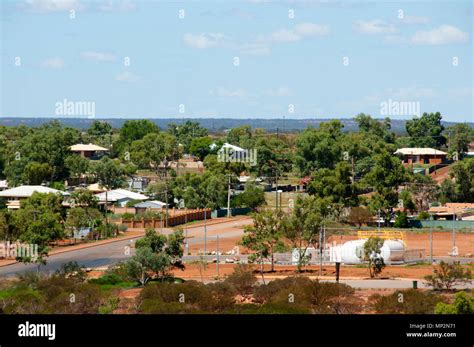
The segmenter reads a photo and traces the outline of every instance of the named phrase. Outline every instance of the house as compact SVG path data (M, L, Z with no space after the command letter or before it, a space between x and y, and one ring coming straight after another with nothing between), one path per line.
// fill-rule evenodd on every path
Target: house
M145 212L146 211L160 211L167 206L167 204L163 202L155 200L150 200L152 201L145 201L137 204L133 206L135 209L135 213L137 214L141 214Z
M442 220L454 220L452 219L461 220L474 220L474 203L447 203L442 206L433 206L427 211L437 219Z
M35 192L48 194L50 193L57 194L59 193L65 196L69 196L69 193L50 188L45 186L28 185L21 186L5 190L0 192L0 198L7 198L7 209L20 209L20 201L27 198L31 197Z
M148 197L142 194L137 193L123 189L117 189L101 193L96 195L99 199L100 202L105 202L107 198L107 203L113 203L122 207L126 207L126 206L129 201L140 200L144 201L148 199Z
M446 161L447 153L442 151L431 148L401 148L396 151L395 154L400 155L402 158L404 164L430 164L434 165L436 164L440 164Z
M89 143L90 144L77 144L70 147L71 151L80 155L85 158L92 159L98 159L102 156L103 156L105 152L109 151L109 149Z

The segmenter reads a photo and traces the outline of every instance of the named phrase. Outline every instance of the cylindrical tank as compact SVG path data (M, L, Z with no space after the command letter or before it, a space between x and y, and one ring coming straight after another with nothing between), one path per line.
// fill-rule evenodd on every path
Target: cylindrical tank
M349 241L343 244L341 248L341 261L344 263L352 264L361 262L361 257L363 257L363 250L366 239L361 239L359 240L355 240ZM402 261L405 248L403 241L399 240L385 240L383 245L381 248L381 255L385 262Z

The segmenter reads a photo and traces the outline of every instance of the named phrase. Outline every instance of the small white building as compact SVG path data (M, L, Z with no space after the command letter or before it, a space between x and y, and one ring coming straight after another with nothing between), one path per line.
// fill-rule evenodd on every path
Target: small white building
M106 194L107 196L107 203L113 203L124 208L129 201L140 200L144 201L149 199L147 196L142 194L123 189L117 189L101 193L96 195L101 203L106 201Z

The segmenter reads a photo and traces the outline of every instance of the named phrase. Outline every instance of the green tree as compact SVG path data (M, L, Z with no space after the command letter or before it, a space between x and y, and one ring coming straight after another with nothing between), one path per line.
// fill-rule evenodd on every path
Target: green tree
M109 122L103 121L95 120L88 129L87 132L90 135L96 137L103 137L107 135L110 135L112 131L112 127Z
M436 305L435 310L435 314L474 314L474 291L472 291L470 296L465 292L462 291L455 294L455 298L453 304L449 304L441 302Z
M199 158L199 160L203 161L206 156L212 152L211 147L211 146L213 142L211 138L206 136L207 137L204 137L194 138L191 142L189 150L189 153Z
M248 207L254 210L259 207L266 204L265 195L264 191L260 188L254 184L246 184L245 189L243 193L237 195L234 199L234 206L239 206Z
M308 196L303 198L299 197L296 201L295 206L289 216L285 218L284 231L284 235L290 243L292 248L298 252L297 271L301 272L303 265L307 264L309 260L307 253L308 248L317 244L319 245L318 237L322 228L330 214L330 201L327 199L316 198L313 196Z
M257 152L257 158L256 165L252 166L252 170L256 175L258 177L263 177L270 185L276 182L277 177L282 177L287 172L291 170L292 163L290 147L280 138L275 136L261 136L255 142L255 149Z
M341 143L343 125L340 121L336 120L326 123L321 123L319 129L309 128L305 129L298 138L296 142L295 164L303 175L308 175L313 171L322 168L326 168L333 169L338 161L342 160L342 141Z
M370 277L372 278L376 276L381 273L385 265L384 261L381 255L381 249L384 243L383 239L376 237L370 237L364 244L362 259L368 262L368 266Z
M456 152L458 155L458 159L462 159L465 153L468 151L469 143L474 140L474 129L466 123L459 123L449 127L445 131L445 135L447 139L448 145L448 151L452 157Z
M172 161L178 159L178 148L176 138L170 134L164 133L151 133L146 135L141 139L133 142L131 146L131 153L130 151L131 158L139 167L153 170L159 174L160 174L163 169L165 175Z
M408 181L409 177L405 169L399 159L387 152L383 152L374 156L375 164L370 172L364 177L364 183L369 187L374 190L376 194L370 200L369 206L373 212L378 214L380 211L380 216L384 219L387 224L393 216L393 209L399 202L397 190L402 183Z
M282 211L267 210L252 214L253 222L253 226L246 226L244 230L245 235L243 237L241 241L242 245L253 251L249 258L252 261L257 261L261 265L260 269L262 278L264 282L264 271L263 264L266 259L270 258L271 266L271 271L274 272L274 253L283 251L285 249L285 245L283 241L284 223L284 216Z
M351 166L345 162L339 162L333 170L325 168L314 171L307 189L308 193L317 197L330 199L333 204L338 204L343 207L357 206L359 204L358 197L358 187L353 183L352 179Z
M23 181L28 183L30 185L40 185L45 181L51 178L51 168L48 163L30 162L32 163L27 164L24 170L23 177Z
M74 154L69 156L65 159L65 163L66 167L69 171L70 175L75 178L79 178L89 172L89 160L77 154Z
M450 173L451 178L454 180L454 196L457 202L474 202L474 158L469 158L456 163L452 167Z
M208 131L204 128L197 122L195 122L188 120L182 124L178 124L170 123L168 126L168 133L172 135L177 139L178 143L182 145L186 153L189 153L191 144L194 139L199 138L205 137L208 135Z
M146 234L144 238L137 241L135 245L137 250L135 256L125 263L125 268L128 274L139 282L143 286L152 278L152 274L162 279L170 276L170 270L175 268L184 269L184 264L182 263L184 236L182 230L178 230L167 236L161 235L157 235L154 229L150 228L146 230Z
M425 276L425 281L426 279L428 285L432 286L436 290L452 290L455 285L460 284L466 283L470 283L472 278L471 271L468 269L464 269L462 265L458 262L448 263L441 261L440 264L433 269L433 274Z
M38 269L41 264L45 264L49 248L49 243L62 238L64 235L64 226L63 228L64 214L62 204L63 199L61 195L51 194L44 194L35 192L31 197L21 201L21 208L13 214L12 223L17 232L19 240L24 243L37 246L37 255L29 256L31 255L20 256L16 259L22 262L28 263L32 262L38 264Z
M118 162L107 157L103 157L102 159L93 165L92 170L100 187L106 188L105 197L105 204L106 224L108 224L107 212L108 196L108 191L120 187L123 183L123 179L124 173L123 169Z
M433 147L438 149L446 143L446 139L441 135L445 128L441 123L442 117L439 112L433 113L424 113L420 118L416 117L406 122L406 129L411 138L410 139L410 143L412 147Z

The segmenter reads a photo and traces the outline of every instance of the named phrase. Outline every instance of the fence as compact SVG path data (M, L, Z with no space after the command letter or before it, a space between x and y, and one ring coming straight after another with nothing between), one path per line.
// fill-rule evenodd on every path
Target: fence
M455 221L449 220L409 220L410 227L419 228L435 228L452 230L453 228L457 230L466 229L474 230L474 220L459 220Z
M137 219L126 219L120 218L120 224L127 226L127 228L152 228L171 227L179 225L198 220L204 220L205 216L209 219L211 218L211 209L182 210L171 209L169 212L169 217L165 218Z

